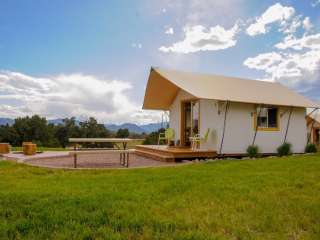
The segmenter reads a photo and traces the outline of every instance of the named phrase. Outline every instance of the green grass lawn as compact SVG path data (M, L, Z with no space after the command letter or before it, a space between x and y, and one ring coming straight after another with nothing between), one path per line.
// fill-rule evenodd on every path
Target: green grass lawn
M320 239L320 155L308 155L283 158L270 158L255 160L227 160L174 167L127 170L51 170L32 167L0 160L0 239L168 239Z

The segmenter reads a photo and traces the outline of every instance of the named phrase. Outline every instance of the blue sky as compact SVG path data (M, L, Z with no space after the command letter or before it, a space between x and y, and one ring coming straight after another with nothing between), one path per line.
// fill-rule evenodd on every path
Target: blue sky
M264 1L240 0L218 1L204 0L124 1L80 0L74 1L50 0L3 0L0 4L0 109L3 117L14 117L36 113L51 118L74 116L81 118L94 116L102 122L151 122L159 120L159 114L141 110L146 81L151 66L235 76L272 81L278 81L314 100L320 101L320 0L290 1Z

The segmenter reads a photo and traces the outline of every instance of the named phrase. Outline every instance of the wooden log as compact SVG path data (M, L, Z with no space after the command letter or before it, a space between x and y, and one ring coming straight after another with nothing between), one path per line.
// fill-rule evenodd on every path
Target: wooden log
M9 143L0 143L0 154L8 154L10 151L10 147Z

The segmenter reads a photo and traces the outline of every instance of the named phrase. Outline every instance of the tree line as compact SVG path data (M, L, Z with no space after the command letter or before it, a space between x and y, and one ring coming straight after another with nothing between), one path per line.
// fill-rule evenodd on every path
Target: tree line
M0 142L7 142L14 146L21 146L23 142L31 141L39 146L48 147L64 147L68 146L68 138L93 138L116 137L123 138L127 137L136 138L148 138L147 134L130 133L128 129L119 129L118 131L114 132L107 129L104 124L99 124L95 118L91 117L87 120L79 123L74 117L63 119L62 123L58 124L49 123L45 118L38 115L16 118L12 125L9 124L0 126Z

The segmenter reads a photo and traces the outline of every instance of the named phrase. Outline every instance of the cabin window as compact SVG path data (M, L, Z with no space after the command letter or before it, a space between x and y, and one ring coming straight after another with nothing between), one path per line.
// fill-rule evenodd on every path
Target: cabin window
M258 107L256 113L256 122L258 129L272 129L274 130L278 128L278 108L274 107L261 107L263 108Z

